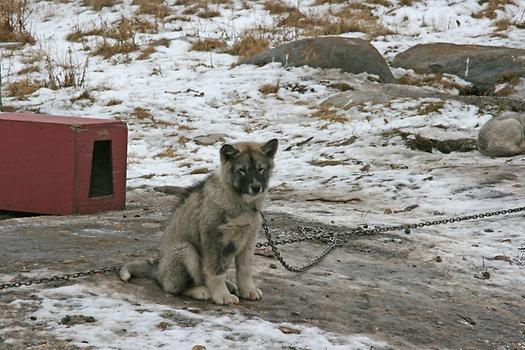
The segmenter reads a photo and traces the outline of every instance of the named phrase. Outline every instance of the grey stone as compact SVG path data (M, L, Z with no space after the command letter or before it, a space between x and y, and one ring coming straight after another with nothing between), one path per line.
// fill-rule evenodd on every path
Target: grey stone
M373 104L378 104L385 103L397 98L409 98L432 97L440 96L439 91L429 88L425 88L413 86L396 84L383 84L373 83L366 81L361 81L357 80L349 81L349 84L353 89L336 94L328 98L321 103L321 106L325 107L348 108L357 105L369 102Z
M484 94L495 85L516 76L525 78L525 49L520 49L492 46L466 45L459 45L447 43L433 43L431 44L420 44L398 54L392 62L392 66L412 69L418 73L448 73L456 75L473 84L474 93Z
M222 133L210 133L212 134L202 135L196 136L193 140L196 144L206 146L212 145L218 142L224 142L227 137L227 135Z
M387 63L380 53L367 40L352 38L330 37L320 37L318 38L304 39L291 42L240 61L238 64L246 64L263 65L273 62L279 62L285 66L292 66L296 67L306 65L311 67L331 69L332 68L338 68L344 71L357 74L365 72L379 76L382 82L393 82L394 78Z
M478 148L481 153L489 156L498 157L503 157L512 156L520 154L525 154L525 114L508 113L499 117L493 118L483 125L478 135Z

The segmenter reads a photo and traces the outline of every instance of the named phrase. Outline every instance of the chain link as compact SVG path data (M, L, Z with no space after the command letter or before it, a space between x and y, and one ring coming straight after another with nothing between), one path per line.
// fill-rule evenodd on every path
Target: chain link
M97 269L92 269L85 271L70 273L59 275L55 275L48 277L33 279L28 279L24 281L17 281L12 283L0 284L0 290L12 288L17 288L17 287L34 285L52 282L61 281L67 281L69 280L92 275L106 273L119 271L122 265L117 265L115 266L108 267Z
M345 244L348 238L352 235L375 235L387 232L404 230L407 234L412 229L472 220L482 219L494 216L503 215L525 211L525 207L513 208L484 213L455 217L423 222L400 225L377 227L373 228L361 227L353 228L346 232L339 232L326 229L301 226L298 227L300 234L295 237L274 240L271 235L269 229L266 219L261 211L263 220L262 227L268 242L257 242L255 248L271 247L275 256L284 268L293 272L302 272L309 269L324 259L332 250ZM317 241L329 244L317 257L305 264L299 267L288 264L281 254L277 246L291 244L306 241ZM74 279L93 275L120 271L121 265L114 266L60 275L54 275L50 277L31 279L10 283L0 284L0 290L40 284L59 281L66 281Z
M344 245L350 235L360 235L358 236L373 235L395 231L404 231L407 235L413 229L452 223L465 221L482 219L494 216L510 214L525 211L525 207L519 207L515 208L507 209L483 213L478 213L470 215L460 216L416 223L371 228L363 227L353 228L346 232L339 232L321 228L299 226L300 235L292 238L275 240L271 236L266 219L262 213L263 222L262 227L268 242L260 242L256 244L256 248L270 247L277 259L286 270L293 272L302 272L312 267L317 264L336 247ZM319 241L328 244L328 247L314 259L302 266L296 267L287 263L281 255L277 246L282 245L296 243L306 241Z

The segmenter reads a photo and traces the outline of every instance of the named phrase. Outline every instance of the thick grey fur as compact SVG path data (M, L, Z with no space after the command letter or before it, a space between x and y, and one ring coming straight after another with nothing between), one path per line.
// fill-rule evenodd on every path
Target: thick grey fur
M257 300L262 297L262 291L256 287L252 277L253 256L256 236L262 222L261 211L267 193L268 185L274 166L274 157L279 143L274 139L264 144L245 142L223 146L220 151L221 165L219 169L201 182L191 187L182 197L182 202L170 218L161 242L159 260L135 261L124 265L120 272L121 279L127 281L133 277L144 277L156 279L166 292L185 295L202 300L212 299L215 303L223 305L240 302L237 295L244 299ZM237 285L226 280L226 271L235 261Z

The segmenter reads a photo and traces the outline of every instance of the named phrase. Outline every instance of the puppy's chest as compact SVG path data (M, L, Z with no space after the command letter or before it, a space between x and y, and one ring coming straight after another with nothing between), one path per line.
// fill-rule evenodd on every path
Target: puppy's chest
M261 215L257 212L247 212L232 218L227 216L226 222L219 227L222 234L222 238L223 242L230 242L234 243L237 249L241 249L245 246L247 242L252 241L256 235L262 222Z

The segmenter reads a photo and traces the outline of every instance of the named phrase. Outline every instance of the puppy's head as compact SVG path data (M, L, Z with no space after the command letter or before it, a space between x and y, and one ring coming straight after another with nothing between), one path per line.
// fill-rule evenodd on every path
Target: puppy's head
M277 139L273 139L263 144L249 142L244 142L233 144L227 144L223 145L220 151L221 165L221 177L224 183L231 187L238 194L256 197L261 194L266 192L274 166L274 158L278 145Z

